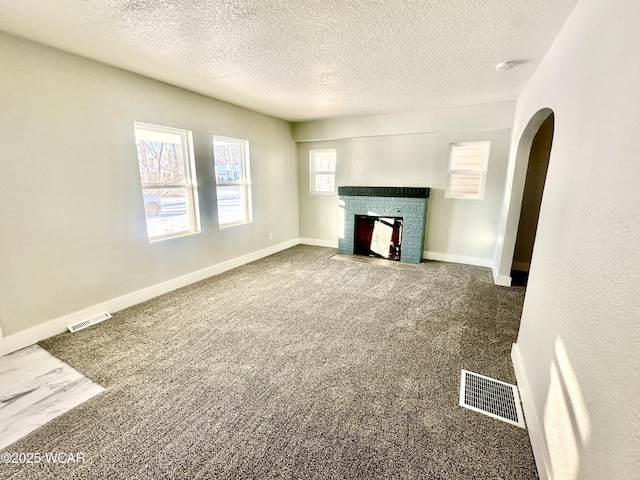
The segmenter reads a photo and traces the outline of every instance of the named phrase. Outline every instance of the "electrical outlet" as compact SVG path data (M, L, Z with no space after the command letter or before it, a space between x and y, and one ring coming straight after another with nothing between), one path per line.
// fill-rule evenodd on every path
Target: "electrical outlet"
M271 233L268 234L268 239L271 240L273 240L273 234Z

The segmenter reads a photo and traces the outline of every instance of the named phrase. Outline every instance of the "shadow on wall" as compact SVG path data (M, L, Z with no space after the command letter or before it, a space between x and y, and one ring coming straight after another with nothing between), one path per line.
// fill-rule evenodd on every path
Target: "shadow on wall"
M557 478L572 480L578 480L582 478L581 465L581 457L586 454L591 432L591 422L587 406L582 391L579 380L575 373L563 341L558 337L555 342L553 359L549 369L549 383L543 416L544 434L552 469ZM554 437L548 432L555 432Z
M425 246L427 250L434 251L445 251L450 242L450 235L453 213L452 211L455 207L454 203L445 200L445 189L439 189L431 188L430 199L430 204L427 209Z
M493 214L489 213L484 200L473 200L453 198L446 198L445 190L432 188L427 213L426 235L425 244L427 250L436 253L445 253L453 257L459 256L460 261L469 263L475 260L490 262L493 249L495 245L495 225L492 221L497 223L497 212Z

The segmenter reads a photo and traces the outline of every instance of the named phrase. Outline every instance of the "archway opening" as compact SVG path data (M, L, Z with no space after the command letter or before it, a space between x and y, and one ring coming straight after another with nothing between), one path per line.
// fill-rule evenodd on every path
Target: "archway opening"
M534 250L534 246L545 184L554 134L554 114L551 112L538 127L531 142L527 164L527 168L517 231L511 268L512 286L526 286Z

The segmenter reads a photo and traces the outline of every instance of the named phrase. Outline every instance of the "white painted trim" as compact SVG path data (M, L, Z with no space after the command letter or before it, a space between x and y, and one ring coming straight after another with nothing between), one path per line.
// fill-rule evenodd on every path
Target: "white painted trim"
M512 265L512 269L518 271L529 272L530 268L530 263L528 262L513 262Z
M551 461L548 454L549 448L546 442L534 404L524 366L517 343L512 344L511 355L525 418L536 465L540 480L554 480L554 476Z
M325 247L330 248L338 248L338 241L336 240L311 239L311 238L300 238L298 243L313 246Z
M498 286L502 286L511 287L512 282L512 278L509 276L500 275L495 267L496 266L492 266L492 272L493 276L494 284Z
M3 356L8 353L5 341L3 334L1 324L0 327L0 356Z
M214 265L168 281L145 288L53 320L5 337L0 336L0 354L4 355L31 345L49 337L67 331L68 325L91 317L106 311L113 313L182 287L276 253L299 244L301 239L294 239L283 243Z
M424 111L332 118L292 123L293 142L306 142L352 138L360 138L396 135L404 135L499 130L508 130L512 128L516 101L510 101L441 108Z
M433 260L453 263L457 263L492 268L492 259L457 255L428 251L423 251L423 258L429 260Z

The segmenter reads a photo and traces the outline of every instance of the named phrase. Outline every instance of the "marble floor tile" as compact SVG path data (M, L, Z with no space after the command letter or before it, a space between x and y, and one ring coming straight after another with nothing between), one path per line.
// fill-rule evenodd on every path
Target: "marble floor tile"
M102 387L92 382L70 366L54 357L36 344L0 358L0 450L65 412L103 391Z

